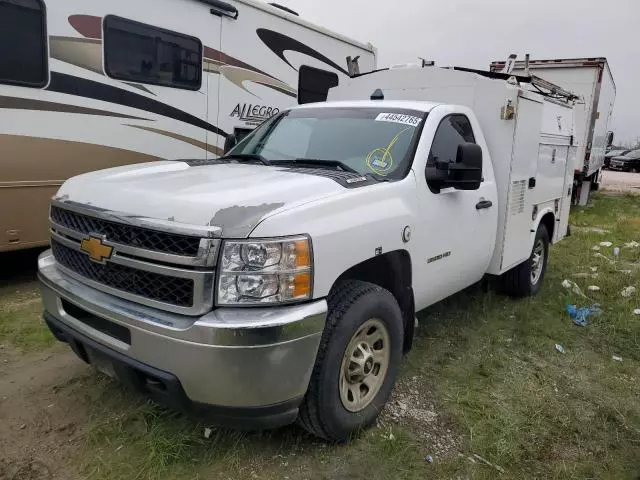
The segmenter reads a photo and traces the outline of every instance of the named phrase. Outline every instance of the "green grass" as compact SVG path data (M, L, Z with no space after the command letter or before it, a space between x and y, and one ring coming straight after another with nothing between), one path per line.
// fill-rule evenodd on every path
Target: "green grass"
M582 479L589 478L638 479L640 462L640 317L631 313L640 306L640 264L640 249L624 249L615 264L594 255L593 246L607 240L618 246L633 240L640 242L640 197L622 196L614 197L596 196L593 207L572 211L573 235L553 248L544 287L536 298L516 301L495 293L473 288L421 313L414 349L405 360L399 382L402 386L417 376L420 396L433 403L439 419L433 431L436 440L424 436L424 427L407 420L371 429L346 445L326 445L294 427L255 434L216 429L207 440L203 434L205 425L150 404L116 384L101 378L88 378L81 390L92 417L89 433L77 453L77 467L83 476L90 479L305 479L326 479L523 478ZM31 305L24 311L0 311L0 336L19 343L37 336L25 327L16 328L18 317L29 320L39 306ZM605 312L586 327L575 326L565 312L567 302L585 305L600 302ZM434 453L439 432L446 428L458 439L457 447L444 456L434 455L433 465L424 461L425 455ZM564 279L574 280L590 298L585 299L560 287ZM500 475L495 468L467 459L475 453L506 470ZM622 298L620 291L631 284L639 288L635 297ZM598 278L583 278L574 274L591 273L590 267L598 267ZM589 230L590 226L610 230L606 235ZM612 258L612 248L602 248L599 253ZM559 354L553 346L562 343L567 353ZM590 284L602 288L596 293L586 291ZM613 354L623 357L622 363L611 360ZM632 274L618 272L632 269Z
M56 341L44 324L42 317L42 305L36 283L31 283L19 290L12 288L0 288L0 343L7 343L23 351L32 351L42 349L50 346Z

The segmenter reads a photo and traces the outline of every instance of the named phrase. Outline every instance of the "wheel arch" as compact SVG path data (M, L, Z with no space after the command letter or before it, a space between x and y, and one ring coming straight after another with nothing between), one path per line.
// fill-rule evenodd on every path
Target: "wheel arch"
M556 225L556 218L555 213L553 207L549 206L544 208L539 211L537 216L532 226L530 233L530 248L532 250L535 239L536 233L538 229L541 224L545 226L549 235L549 240L550 244L553 244L553 237Z
M403 349L405 353L411 349L414 332L415 306L412 284L412 269L411 256L407 250L395 250L368 259L351 267L340 275L332 285L332 290L340 283L346 280L358 280L373 283L391 292L400 307L403 316L404 336Z

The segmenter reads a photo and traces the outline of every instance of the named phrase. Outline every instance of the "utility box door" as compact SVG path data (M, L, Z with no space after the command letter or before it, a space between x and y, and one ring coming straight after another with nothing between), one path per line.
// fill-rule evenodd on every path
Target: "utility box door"
M577 146L570 146L568 149L568 159L565 173L563 195L560 200L559 213L559 218L556 219L557 224L554 233L553 244L561 240L566 236L568 227L572 192L574 171L573 168L577 151Z
M534 190L529 188L529 180L536 177L541 130L543 102L519 96L516 112L516 123L514 135L508 196L507 200L501 271L505 271L527 259L531 252L531 235L533 195Z

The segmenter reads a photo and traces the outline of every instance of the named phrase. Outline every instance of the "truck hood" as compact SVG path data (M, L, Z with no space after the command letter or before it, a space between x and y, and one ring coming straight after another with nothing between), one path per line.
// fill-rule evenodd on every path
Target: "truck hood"
M330 178L300 172L281 167L271 167L260 165L227 163L192 166L187 162L177 161L161 161L92 172L75 177L64 183L54 199L130 215L199 226L215 226L222 229L221 236L238 238L246 237L264 218L303 204L345 192L345 188Z

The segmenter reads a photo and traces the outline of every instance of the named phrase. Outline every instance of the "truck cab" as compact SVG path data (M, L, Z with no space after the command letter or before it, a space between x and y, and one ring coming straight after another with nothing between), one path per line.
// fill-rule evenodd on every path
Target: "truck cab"
M415 72L383 72L352 81L329 95L350 97L368 90L371 98L317 103L286 109L266 121L220 159L165 161L88 173L67 181L53 199L51 210L51 249L38 260L45 307L45 320L58 339L67 342L82 359L134 386L160 402L190 411L205 412L218 424L261 429L296 422L319 437L338 442L374 421L391 392L403 354L412 346L415 313L490 275L501 276L506 292L518 296L534 295L542 285L550 244L561 240L568 166L571 106L552 103L520 86L468 72L423 69ZM475 96L447 91L452 79L476 92ZM432 86L432 92L416 92L415 85Z

